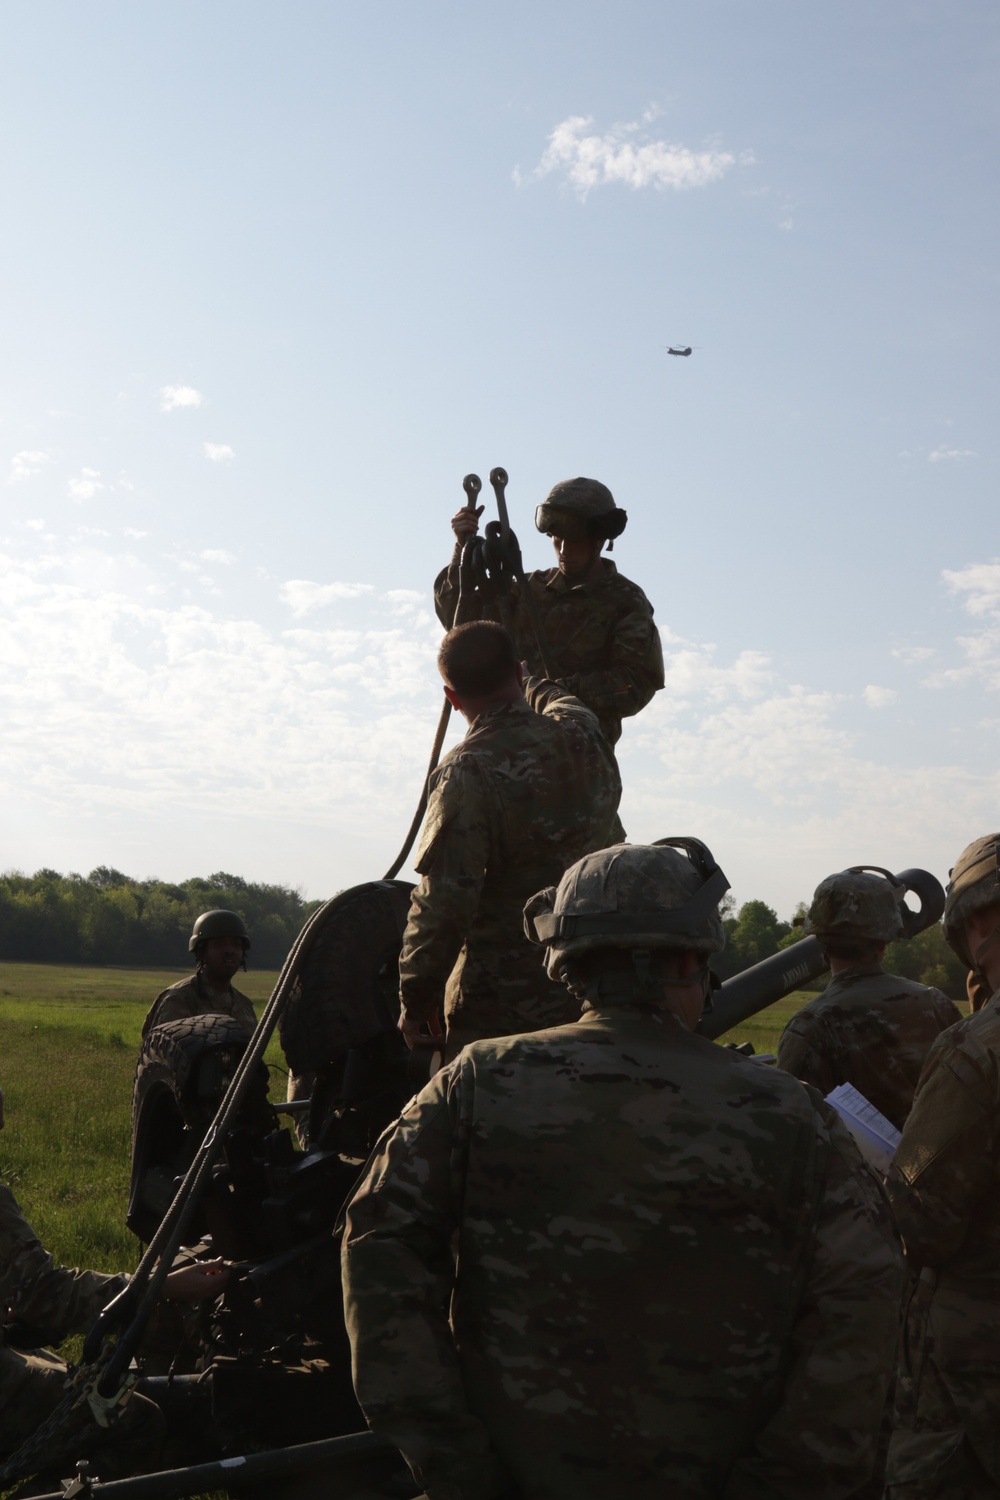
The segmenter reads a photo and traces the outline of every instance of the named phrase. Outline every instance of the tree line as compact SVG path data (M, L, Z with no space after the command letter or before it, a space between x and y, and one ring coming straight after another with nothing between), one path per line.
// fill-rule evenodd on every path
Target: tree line
M239 912L251 933L253 967L279 968L307 916L321 903L306 901L299 891L280 885L249 882L225 871L172 884L155 879L137 880L113 868L101 865L86 876L43 868L30 875L12 871L0 875L0 960L166 967L183 966L188 962L188 942L195 918L207 909L224 908Z
M187 961L187 944L195 917L205 910L221 907L238 911L251 931L253 964L260 968L279 968L307 916L321 903L306 901L299 891L280 885L248 882L225 871L172 884L155 879L139 880L102 865L85 876L42 869L29 876L16 871L0 875L0 960L178 967ZM725 979L792 944L802 936L801 927L779 919L775 910L760 900L750 900L738 908L728 897L722 909L727 944L712 966ZM966 971L945 944L940 926L934 925L913 939L889 945L884 966L890 971L936 987L957 1000L965 995ZM814 982L821 989L826 978Z

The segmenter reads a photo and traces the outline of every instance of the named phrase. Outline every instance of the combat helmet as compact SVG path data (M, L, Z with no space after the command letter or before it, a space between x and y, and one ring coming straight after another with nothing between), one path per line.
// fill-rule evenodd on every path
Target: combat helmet
M816 889L804 923L804 932L827 940L839 939L880 943L893 941L904 934L904 925L900 907L906 890L888 870L874 866L854 866L827 876Z
M599 481L582 476L558 482L550 491L544 502L536 507L535 526L540 532L572 540L590 539L611 542L623 532L627 523L627 513L616 506L611 490Z
M945 939L961 961L971 969L977 969L977 961L985 950L981 948L976 956L970 953L965 937L965 924L976 911L1000 901L1000 834L994 833L983 836L969 844L962 852L949 874L943 922Z
M525 931L530 940L547 946L546 970L553 979L561 978L564 960L588 951L613 948L647 952L652 949L690 949L707 956L724 948L725 936L718 905L730 884L703 842L690 838L667 838L650 845L617 845L585 856L564 874L558 887L550 887L532 897L525 907Z
M200 914L194 923L188 946L189 952L197 954L202 944L213 938L236 937L242 941L244 954L251 946L249 933L243 919L235 912L223 909L217 909Z

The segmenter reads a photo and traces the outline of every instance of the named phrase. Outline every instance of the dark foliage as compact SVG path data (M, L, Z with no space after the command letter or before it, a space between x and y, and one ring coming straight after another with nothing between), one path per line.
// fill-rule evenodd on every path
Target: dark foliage
M195 917L205 910L222 907L237 911L246 922L252 938L251 960L256 968L278 968L307 916L320 903L304 901L300 892L283 886L253 883L224 871L172 885L155 879L136 880L103 865L86 877L43 869L30 876L14 871L0 876L0 960L151 966L180 966L188 962L187 944Z

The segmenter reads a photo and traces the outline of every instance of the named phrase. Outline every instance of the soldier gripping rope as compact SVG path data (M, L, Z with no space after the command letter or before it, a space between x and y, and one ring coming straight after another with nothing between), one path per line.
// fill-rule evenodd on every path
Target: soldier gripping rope
M693 1035L709 991L708 955L725 943L718 904L729 885L703 844L680 838L653 847L619 846L588 855L526 905L526 930L547 948L547 967L585 1009L575 1025L473 1043L431 1080L383 1137L348 1210L343 1256L345 1301L359 1399L373 1430L399 1448L426 1494L480 1500L520 1493L569 1500L782 1495L787 1500L839 1500L854 1493L870 1475L894 1347L903 1269L886 1207L845 1129L818 1097L798 1083Z
M144 1021L142 1031L143 1039L156 1026L202 1014L222 1014L230 1016L252 1032L258 1022L251 1001L233 986L231 981L238 969L246 967L245 956L251 945L249 933L242 918L235 912L220 909L202 913L195 921L188 946L197 966L194 975L167 988L158 995Z
M817 887L803 929L818 938L833 976L822 995L804 1005L789 1021L779 1042L777 1065L826 1094L844 1082L855 1087L899 1130L907 1118L926 1054L934 1039L960 1019L955 1006L941 991L885 972L881 966L887 944L903 936L902 904L904 891L889 872L867 867L855 867L827 876Z
M945 939L990 999L936 1040L927 1056L914 1101L886 1183L913 1277L907 1308L897 1393L896 1425L889 1454L886 1494L893 1500L996 1500L1000 1495L1000 1043L1000 834L987 834L966 847L951 872L944 918Z

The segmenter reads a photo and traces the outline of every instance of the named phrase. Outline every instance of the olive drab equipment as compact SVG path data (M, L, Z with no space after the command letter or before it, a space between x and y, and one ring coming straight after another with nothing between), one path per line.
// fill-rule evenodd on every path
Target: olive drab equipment
M828 940L842 939L889 943L903 935L904 925L901 913L905 892L890 872L880 867L857 865L828 876L817 886L803 926L804 933Z
M535 514L535 527L544 534L558 536L570 541L588 538L602 543L607 540L609 551L613 550L613 540L622 534L627 523L627 512L617 507L611 491L599 481L579 476L557 483L550 491L544 502L537 506Z
M532 897L525 907L525 932L530 940L547 946L546 968L552 978L559 978L565 958L595 949L688 949L707 955L724 948L725 934L718 906L730 884L705 845L694 838L667 838L647 846L622 844L587 855L565 873L558 887L550 887Z
M235 937L240 938L245 953L251 946L250 936L243 919L235 912L223 909L217 909L200 914L194 923L188 946L190 952L197 955L202 944L214 938Z
M992 833L975 840L964 849L949 874L943 925L945 939L956 954L970 969L978 971L985 955L1000 938L1000 924L973 955L969 949L964 930L968 919L977 911L987 906L1000 903L1000 834Z

